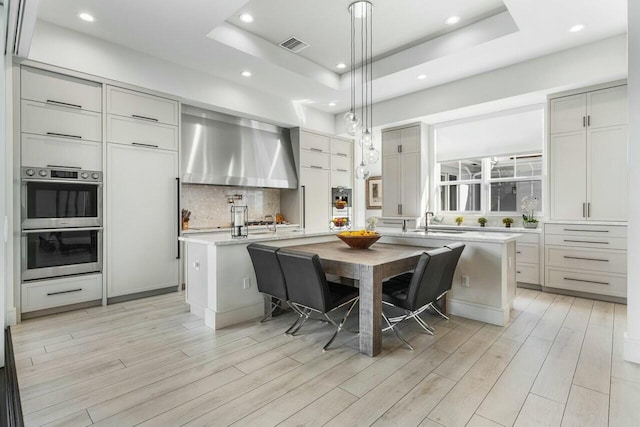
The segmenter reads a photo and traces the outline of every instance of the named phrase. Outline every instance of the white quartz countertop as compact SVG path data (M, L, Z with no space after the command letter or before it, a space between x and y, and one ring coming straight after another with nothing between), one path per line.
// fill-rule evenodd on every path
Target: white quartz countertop
M542 232L542 228L540 224L537 229L528 229L521 227L513 227L509 228L503 227L490 227L470 226L460 225L462 226L450 225L431 224L428 229L439 230L462 230L469 231L492 232L512 233L516 233L520 234L524 233L541 234Z
M231 227L212 227L210 228L191 228L182 231L182 235L202 234L221 233L231 233ZM261 231L268 231L267 225L250 225L249 228L250 232ZM291 229L300 228L299 224L278 224L276 229Z
M492 243L504 243L515 241L520 233L500 233L492 232L455 230L455 233L449 230L433 231L426 233L421 230L411 230L404 232L394 229L378 228L376 231L380 233L383 237L391 237L427 240L431 239L467 242ZM297 229L292 230L286 230L275 233L271 232L263 232L249 233L248 238L233 239L230 234L224 233L199 234L180 237L179 240L184 242L218 246L242 244L249 242L266 242L270 241L298 239L312 237L330 236L338 233L333 231L317 232L307 232Z

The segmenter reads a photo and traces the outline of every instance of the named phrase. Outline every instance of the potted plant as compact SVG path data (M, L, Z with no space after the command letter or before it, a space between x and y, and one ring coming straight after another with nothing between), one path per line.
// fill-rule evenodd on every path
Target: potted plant
M488 221L485 217L479 217L477 221L480 225L481 227L485 227L485 226Z
M463 223L464 219L462 216L459 216L455 218L455 221L458 226L459 226Z
M527 196L522 199L521 204L523 223L524 228L533 229L537 228L538 224L538 220L535 218L534 214L538 203L538 199L531 196Z
M508 217L504 218L503 217L502 221L506 228L511 228L511 224L515 221L512 218Z

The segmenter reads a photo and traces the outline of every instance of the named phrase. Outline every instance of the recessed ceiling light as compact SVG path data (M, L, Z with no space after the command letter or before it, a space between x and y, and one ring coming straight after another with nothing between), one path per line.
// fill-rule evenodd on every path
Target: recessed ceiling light
M331 102L328 104L331 108L332 107L336 106L336 102Z
M348 66L345 63L341 62L336 65L336 68L340 69L344 69Z
M252 23L254 22L254 18L251 14L245 13L244 13L239 16L239 18L240 20L245 23Z
M425 74L421 74L416 77L420 80L423 80L427 78L427 75Z
M584 25L580 24L576 25L572 26L569 31L574 33L582 30L586 27Z
M241 75L244 77L251 77L252 75L252 73L250 71L246 70L244 71L242 71Z
M460 22L461 20L462 19L458 16L451 16L445 20L445 23L448 25L454 25Z
M78 14L78 17L84 21L89 22L94 22L94 17L88 13L83 12L83 13Z

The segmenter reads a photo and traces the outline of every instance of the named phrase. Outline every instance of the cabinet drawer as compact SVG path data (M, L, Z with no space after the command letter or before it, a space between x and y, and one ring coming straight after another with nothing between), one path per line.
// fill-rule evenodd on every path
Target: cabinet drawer
M559 235L582 236L612 237L627 238L627 226L594 225L588 224L583 225L561 224L545 224L545 235Z
M342 157L337 156L332 154L331 159L331 169L337 171L345 172L349 172L353 169L352 158Z
M351 172L347 172L332 170L331 173L331 187L336 188L334 187L339 187L352 188L352 176Z
M590 272L586 273L570 270L551 268L547 268L545 286L550 287L597 294L621 297L626 298L627 294L626 290L627 284L627 278L623 275L616 275L598 274Z
M302 167L306 167L318 169L329 169L330 163L330 155L328 154L312 151L305 150L301 150L300 155L300 164Z
M539 264L539 246L534 244L522 244L517 241L516 248L516 259L518 263L522 262L524 263Z
M84 302L98 300L102 298L102 274L82 276L26 283L22 284L22 312L27 312L62 306Z
M519 262L516 266L516 281L519 282L534 284L540 284L539 277L539 265L533 265L519 264Z
M614 238L599 236L562 235L547 235L545 238L545 245L553 245L579 247L605 249L614 249L625 250L627 247L627 238Z
M177 151L178 147L178 128L174 126L157 123L148 122L120 116L108 115L107 120L107 142L126 144L135 144L152 145L164 149Z
M626 251L608 251L580 249L573 249L553 247L546 247L546 265L550 266L607 272L625 274L627 273L627 255Z
M331 152L334 156L345 157L352 157L353 146L353 142L349 141L345 141L333 139L331 141Z
M539 234L531 233L525 233L523 234L522 234L516 239L517 243L539 244L540 240L540 236Z
M24 166L45 168L58 166L97 171L102 171L102 142L86 141L64 138L51 137L29 134L22 134L21 139L21 165Z
M163 123L176 126L178 123L178 103L172 100L116 87L109 86L107 90L107 113L134 118L141 121L146 121Z
M330 138L325 136L313 134L314 133L300 132L300 148L316 152L330 153Z
M102 141L102 118L100 113L82 110L74 110L31 101L22 101L21 122L22 132L44 135L49 135L96 141Z
M21 68L21 98L25 99L73 109L83 109L98 112L102 112L102 95L101 84L46 71L25 67Z

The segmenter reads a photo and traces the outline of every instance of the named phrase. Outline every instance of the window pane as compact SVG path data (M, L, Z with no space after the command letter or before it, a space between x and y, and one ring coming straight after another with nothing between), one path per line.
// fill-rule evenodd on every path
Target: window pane
M513 157L492 157L491 160L491 178L509 178L514 177L514 165L515 163Z
M540 180L533 180L531 181L523 181L505 182L491 183L490 203L492 212L517 212L521 213L521 202L524 197L531 196L538 198L537 212L541 211L542 201L542 184Z
M539 155L523 156L516 158L516 172L518 177L541 176L542 174L542 155L538 154Z
M458 185L444 185L440 187L440 191L441 211L458 211Z
M482 179L482 160L466 160L461 162L461 180L478 180Z
M460 206L459 211L480 211L481 207L481 184L466 184L458 186Z
M459 174L459 161L453 162L445 162L440 164L441 172L441 181L457 181Z

